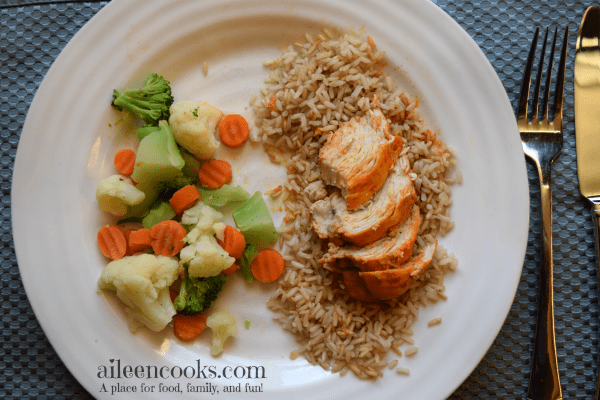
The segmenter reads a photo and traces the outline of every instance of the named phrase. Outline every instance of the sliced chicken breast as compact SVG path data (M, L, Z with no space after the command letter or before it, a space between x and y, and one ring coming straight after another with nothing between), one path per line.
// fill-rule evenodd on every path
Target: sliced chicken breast
M341 247L336 245L331 246L328 252L319 261L320 264L328 264L334 269L341 270L350 268L354 268L363 271L372 271L388 269L392 266L399 265L408 260L412 254L412 249L416 239L421 219L418 205L413 205L410 216L401 224L392 230L388 236L385 236L375 242L363 247L351 245Z
M319 156L322 178L326 184L339 187L346 202L347 210L355 210L369 200L383 185L389 172L395 164L402 146L402 139L398 136L391 134L388 122L379 107L379 100L374 96L370 109L362 117L353 119L340 125L339 129L330 135L320 151Z
M321 239L329 239L340 245L344 242L349 242L358 246L363 246L372 243L381 238L393 227L401 223L409 217L417 198L413 183L408 175L411 171L408 157L406 155L399 158L392 171L388 176L384 184L368 203L356 210L347 210L346 202L338 190L326 199L317 201L311 207L312 227Z
M424 247L420 254L400 266L380 271L361 272L357 270L346 270L342 271L342 276L346 292L349 296L361 301L372 302L370 301L389 300L399 297L415 285L424 272L429 266L433 258L437 245L437 241Z

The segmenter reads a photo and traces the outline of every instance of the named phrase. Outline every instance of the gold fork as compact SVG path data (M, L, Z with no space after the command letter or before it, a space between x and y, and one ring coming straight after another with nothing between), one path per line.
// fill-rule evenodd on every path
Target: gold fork
M568 35L568 27L565 31L557 74L554 94L553 119L549 119L549 99L554 53L558 29L555 30L549 59L542 105L542 119L538 117L538 105L546 45L548 38L548 28L546 31L539 64L532 102L532 120L528 120L528 107L532 68L536 50L539 28L535 32L522 81L517 114L517 120L524 152L537 166L541 188L542 224L542 247L537 319L530 378L527 396L528 400L557 400L562 398L556 351L554 320L553 279L551 164L560 153L563 145L562 124L562 109Z

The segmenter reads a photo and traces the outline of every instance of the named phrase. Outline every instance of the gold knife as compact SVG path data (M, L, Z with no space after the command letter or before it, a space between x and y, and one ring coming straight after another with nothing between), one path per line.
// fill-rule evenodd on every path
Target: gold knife
M600 45L599 41L600 31L600 7L592 6L586 10L581 23L576 45L576 51L574 71L574 94L577 164L580 193L591 202L594 216L597 258L600 264L600 119ZM600 378L599 376L596 398L598 400L600 392Z

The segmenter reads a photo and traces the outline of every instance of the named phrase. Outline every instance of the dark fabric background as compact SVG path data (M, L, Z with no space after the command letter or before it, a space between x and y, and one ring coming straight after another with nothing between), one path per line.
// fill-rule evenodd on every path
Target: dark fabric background
M554 165L553 203L555 278L556 333L561 380L565 399L593 399L595 393L598 363L598 273L590 209L578 191L575 153L572 64L578 26L587 5L578 0L529 1L440 0L434 1L463 27L482 49L499 76L515 107L524 63L535 27L569 27L571 33L565 97L565 142L562 154ZM0 265L0 298L2 320L0 354L0 399L86 399L91 397L73 377L50 345L35 316L27 299L18 270L11 233L11 203L10 194L12 171L18 141L29 106L47 70L69 40L106 2L0 0L0 191L0 226L1 230ZM536 171L528 162L531 200L530 232L523 272L514 303L504 325L491 348L467 380L456 391L450 399L526 399L535 324L539 253L541 245L539 187Z

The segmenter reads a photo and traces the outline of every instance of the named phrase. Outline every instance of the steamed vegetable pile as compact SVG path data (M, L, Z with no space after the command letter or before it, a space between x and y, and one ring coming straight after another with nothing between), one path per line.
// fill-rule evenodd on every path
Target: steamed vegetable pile
M268 283L279 278L285 268L281 254L271 248L278 235L261 193L257 191L252 195L241 186L231 186L232 170L228 161L213 158L221 143L230 147L242 147L248 138L248 124L241 115L224 115L219 109L201 101L174 101L169 82L157 74L151 74L141 88L114 91L112 105L118 110L132 113L140 122L136 132L139 142L137 149L121 149L113 156L116 173L98 182L96 196L100 210L112 214L117 222L99 228L97 239L100 250L110 260L98 281L99 288L116 291L117 297L125 304L132 332L143 325L154 331L161 331L173 320L174 334L181 340L193 340L208 326L212 331L211 354L220 354L226 339L237 334L236 320L227 311L215 311L206 316L213 302L221 292L231 274L238 273L249 283L255 279ZM233 208L232 217L236 226L225 225L223 210Z

